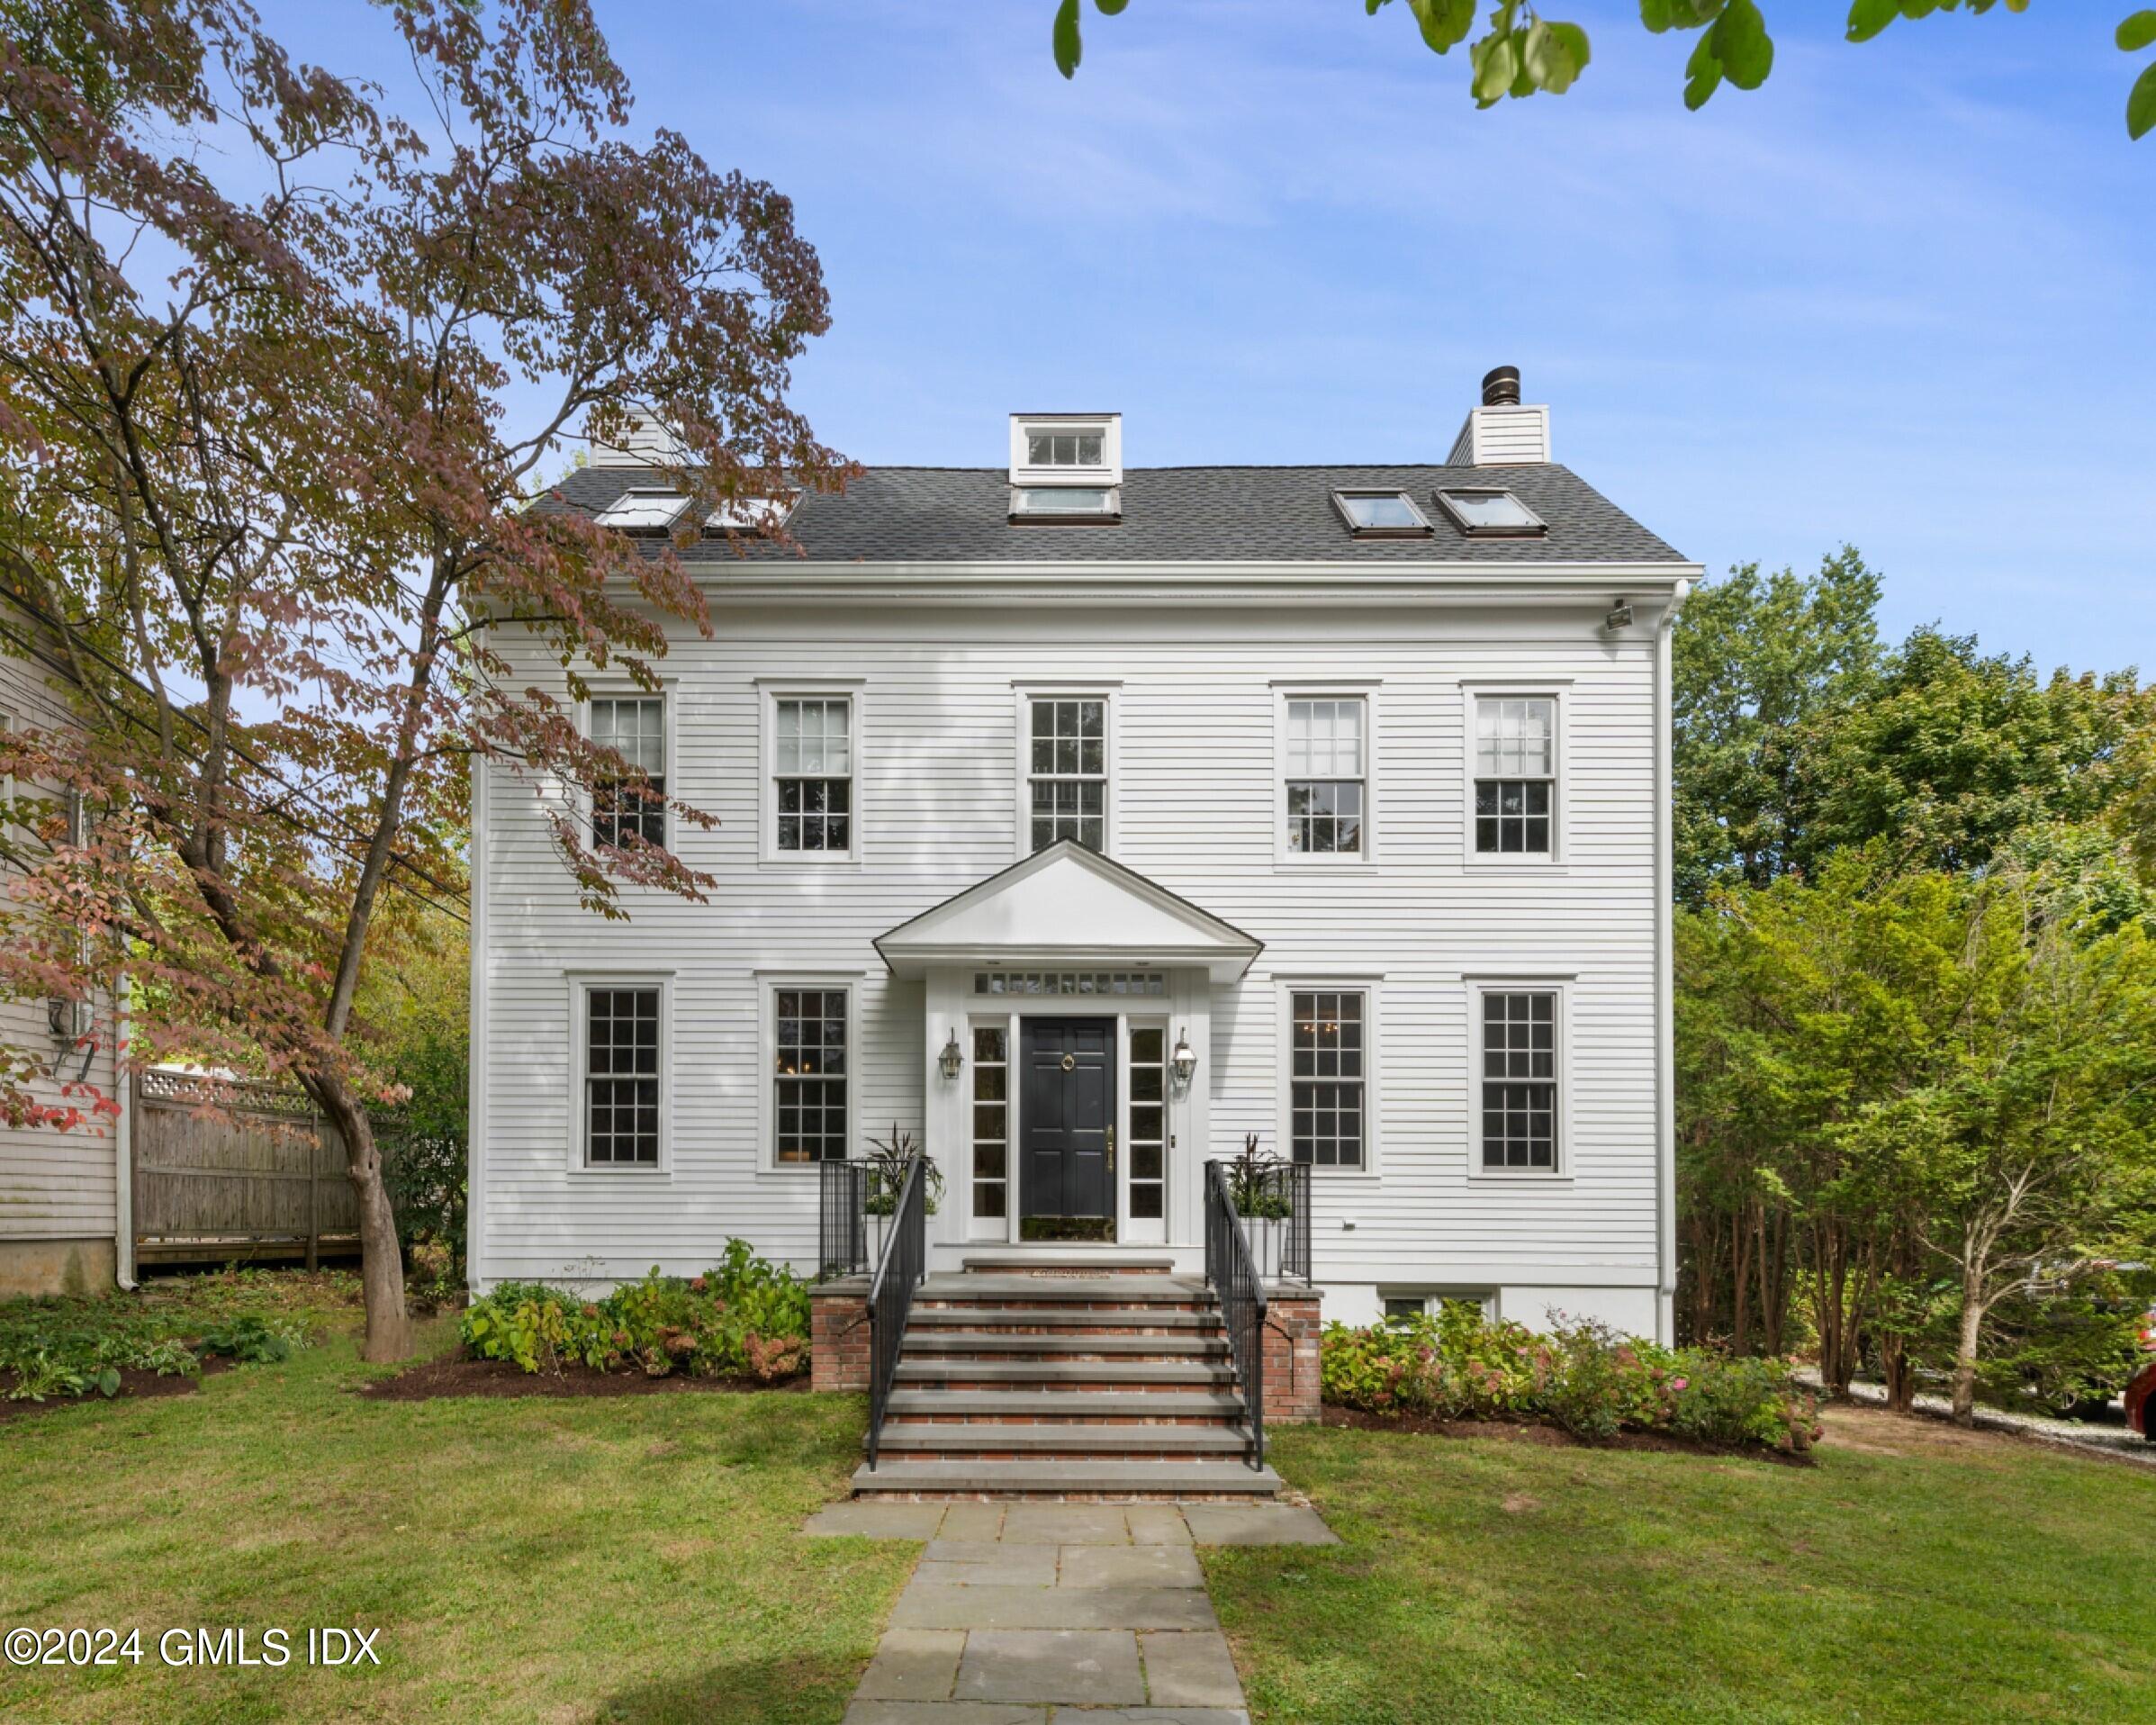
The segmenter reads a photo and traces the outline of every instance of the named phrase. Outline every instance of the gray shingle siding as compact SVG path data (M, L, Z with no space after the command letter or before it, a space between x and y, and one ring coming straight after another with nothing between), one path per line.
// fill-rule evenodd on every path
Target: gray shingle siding
M1560 465L1499 466L1240 466L1126 468L1123 489L1123 519L1115 525L1055 526L1012 524L1006 470L875 466L853 480L843 494L804 496L788 527L807 557L817 562L1222 562L1318 560L1379 564L1465 561L1499 564L1684 562L1681 554ZM1452 485L1508 488L1548 525L1546 535L1530 538L1471 538L1457 529L1432 500L1434 489ZM1433 522L1434 533L1424 538L1357 540L1331 501L1334 487L1396 487L1409 492ZM647 469L590 465L573 472L558 486L561 501L539 505L597 511L633 485L653 483ZM733 562L735 551L720 538L690 545L686 562ZM793 557L794 552L751 543L751 558Z

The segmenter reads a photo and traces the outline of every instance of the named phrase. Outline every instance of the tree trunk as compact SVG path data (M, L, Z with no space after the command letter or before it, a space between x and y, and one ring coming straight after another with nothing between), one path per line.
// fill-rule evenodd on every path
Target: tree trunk
M1748 1352L1749 1327L1749 1255L1751 1234L1747 1224L1750 1200L1745 1200L1732 1219L1731 1242L1732 1288L1732 1321L1731 1352L1740 1356Z
M1915 1388L1914 1371L1908 1355L1906 1337L1896 1332L1882 1332L1880 1340L1881 1361L1887 1395L1887 1404L1890 1411L1905 1413L1912 1411Z
M338 1078L315 1077L306 1086L342 1134L347 1152L347 1172L357 1197L365 1325L360 1357L369 1362L392 1362L408 1358L412 1350L412 1331L407 1311L401 1254L377 1145L367 1114Z
M1964 1271L1962 1309L1958 1331L1955 1362L1952 1383L1953 1418L1965 1427L1973 1424L1974 1388L1981 1325L1985 1309L1982 1296L1982 1277L1973 1267Z

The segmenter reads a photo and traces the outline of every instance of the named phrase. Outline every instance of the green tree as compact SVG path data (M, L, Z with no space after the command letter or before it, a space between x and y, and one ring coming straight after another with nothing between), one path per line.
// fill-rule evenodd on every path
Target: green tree
M1467 46L1471 93L1479 108L1541 93L1561 94L1572 87L1591 62L1591 44L1581 25L1547 17L1534 0L1499 0L1487 15L1487 31ZM1653 33L1692 34L1696 40L1683 69L1682 98L1689 110L1702 107L1725 83L1747 92L1762 86L1773 69L1775 48L1760 0L1640 0L1641 23ZM1851 0L1845 33L1850 42L1868 42L1897 21L1956 11L1980 15L1998 6L2012 14L2027 10L2028 0ZM1405 0L1423 45L1446 56L1473 33L1482 0ZM1057 66L1066 78L1075 76L1082 56L1081 0L1060 0L1053 18L1051 46ZM2130 136L2137 140L2156 126L2156 63L2143 68L2127 96L2126 122ZM2118 50L2136 55L2156 43L2156 9L2130 14L2116 28ZM1125 11L1129 0L1094 0L1097 11L1112 16ZM1392 0L1365 0L1366 14L1376 16Z

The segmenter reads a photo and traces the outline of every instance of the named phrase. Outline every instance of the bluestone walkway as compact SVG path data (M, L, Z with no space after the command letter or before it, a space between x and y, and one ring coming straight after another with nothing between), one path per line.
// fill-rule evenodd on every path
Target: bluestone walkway
M922 1557L844 1718L848 1725L1249 1725L1242 1691L1193 1549L1198 1544L1337 1544L1313 1510L1274 1504L861 1503L834 1504L809 1519L806 1533L926 1540Z

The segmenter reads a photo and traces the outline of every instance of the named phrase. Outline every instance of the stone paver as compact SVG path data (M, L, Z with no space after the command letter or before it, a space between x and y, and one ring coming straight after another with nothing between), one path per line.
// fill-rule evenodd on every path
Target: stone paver
M1313 1511L1284 1504L904 1504L846 1503L816 1513L803 1531L812 1535L922 1540L925 1549L844 1718L844 1725L1249 1725L1233 1662L1205 1591L1194 1544L1338 1543Z
M986 1630L969 1634L956 1679L956 1700L1130 1705L1149 1700L1135 1635L1126 1630L1050 1630L1020 1631Z

